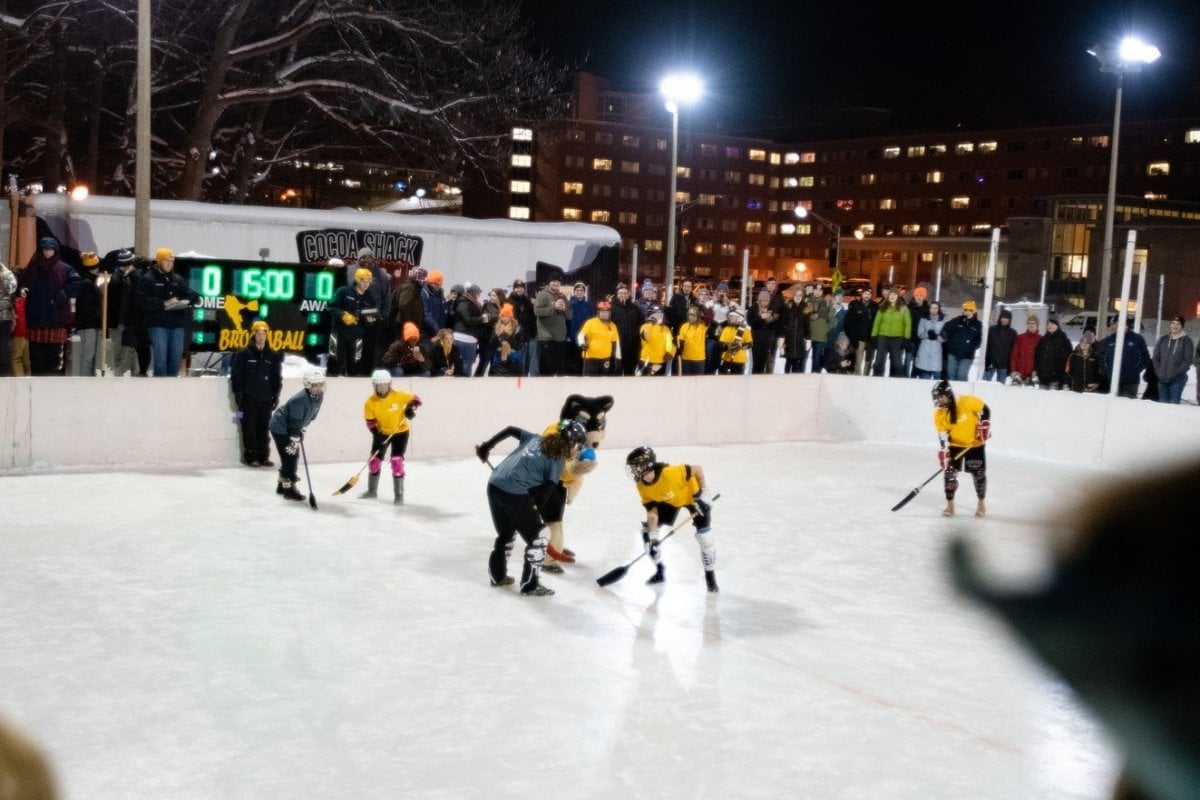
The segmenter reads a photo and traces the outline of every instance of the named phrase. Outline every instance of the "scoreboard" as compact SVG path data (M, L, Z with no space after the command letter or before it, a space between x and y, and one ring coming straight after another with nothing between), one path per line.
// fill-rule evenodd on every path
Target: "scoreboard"
M181 257L176 259L175 269L201 298L200 306L193 308L188 342L192 351L233 351L246 347L250 340L250 324L257 319L263 319L269 326L268 342L275 351L301 353L310 359L327 351L331 317L326 306L346 280L344 268L328 268L321 265L241 260Z

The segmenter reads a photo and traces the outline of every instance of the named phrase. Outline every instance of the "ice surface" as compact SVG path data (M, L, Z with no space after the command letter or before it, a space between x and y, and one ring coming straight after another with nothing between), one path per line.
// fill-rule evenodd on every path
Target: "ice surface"
M1108 795L1118 766L1106 737L1065 687L1033 662L995 618L953 593L943 564L948 539L962 533L978 541L997 572L1037 577L1045 538L1100 475L1083 469L990 455L989 517L944 519L938 480L898 514L888 509L937 467L933 449L855 443L659 448L664 460L702 464L720 500L715 510L720 595L708 595L690 527L663 546L669 582L652 590L646 558L610 589L598 589L594 578L640 553L637 494L623 473L623 453L607 449L566 519L567 543L580 557L565 575L545 577L556 596L530 599L488 584L485 564L493 536L483 493L488 470L475 460L409 461L405 507L393 508L386 474L378 500L331 494L359 465L313 465L320 511L277 498L269 469L3 477L5 523L0 534L0 712L46 748L67 798L457 798L538 796L593 798L1099 799ZM960 511L974 509L969 479L960 491Z

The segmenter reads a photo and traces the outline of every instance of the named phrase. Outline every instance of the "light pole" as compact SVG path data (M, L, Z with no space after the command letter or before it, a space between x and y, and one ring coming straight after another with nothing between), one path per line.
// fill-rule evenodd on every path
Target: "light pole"
M827 227L833 237L830 241L829 258L829 265L831 270L837 269L839 265L838 250L839 252L841 226L802 206L797 205L794 212L797 218L804 219L811 216ZM862 238L860 232L856 232L856 237Z
M700 98L702 86L698 78L692 74L672 74L663 79L660 85L660 90L665 99L665 107L672 117L671 157L669 177L669 189L667 222L665 297L668 301L673 293L675 258L676 199L678 150L678 113L680 104L691 103Z
M1098 331L1110 310L1109 299L1118 156L1123 80L1126 73L1138 73L1143 65L1156 61L1162 55L1158 48L1135 37L1125 37L1115 49L1099 43L1086 51L1100 62L1102 72L1110 72L1116 74L1116 91L1105 214L1102 252L1100 262L1100 280L1097 323Z

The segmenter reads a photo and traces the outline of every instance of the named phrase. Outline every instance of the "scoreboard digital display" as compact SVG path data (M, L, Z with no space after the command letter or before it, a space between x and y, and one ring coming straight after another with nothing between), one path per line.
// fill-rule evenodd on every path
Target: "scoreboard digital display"
M275 351L301 353L310 359L327 351L331 317L326 306L346 280L343 268L330 269L320 265L202 258L177 258L175 268L201 298L201 304L193 310L189 339L192 351L234 351L246 347L250 340L250 324L257 319L263 319L269 326L268 342Z

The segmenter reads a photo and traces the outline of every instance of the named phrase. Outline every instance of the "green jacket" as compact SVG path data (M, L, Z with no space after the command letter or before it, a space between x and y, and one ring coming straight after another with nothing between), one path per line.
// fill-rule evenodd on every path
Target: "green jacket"
M872 330L872 337L880 336L895 337L906 339L911 338L911 316L907 306L901 306L898 310L888 305L882 305L875 318Z
M823 343L828 339L829 332L832 326L836 321L836 309L835 304L823 300L813 302L813 312L810 316L811 341Z

